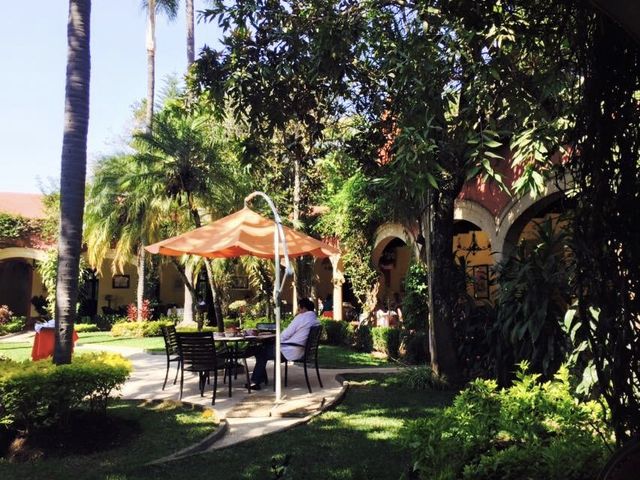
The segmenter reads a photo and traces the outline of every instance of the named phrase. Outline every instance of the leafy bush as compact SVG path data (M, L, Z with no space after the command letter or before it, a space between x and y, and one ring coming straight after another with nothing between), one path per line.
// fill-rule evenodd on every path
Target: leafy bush
M97 325L88 323L86 324L76 324L74 325L74 329L77 333L88 332L95 332L100 331L100 330Z
M110 393L114 390L121 387L131 373L131 363L119 355L107 353L75 354L71 364L56 366L48 359L35 362L27 361L21 362L3 361L0 371L0 423L24 430L59 422L64 422L71 410L84 406L94 410L105 411Z
M567 257L567 235L549 220L536 226L536 238L533 246L527 243L521 243L516 254L506 259L497 266L498 280L500 287L497 305L497 318L493 328L490 332L491 344L496 346L496 366L509 365L525 360L530 362L533 371L542 373L546 378L550 378L566 358L567 352L570 348L570 341L563 328L563 318L568 309L570 297L569 282L571 275L571 265ZM503 372L499 372L499 377L503 380L508 376Z
M162 336L161 327L164 326L173 326L174 322L170 320L161 320L157 321L129 322L122 322L114 324L111 329L111 335L115 337L147 337Z
M374 327L372 330L373 344L373 348L377 351L384 353L392 358L399 358L400 338L400 330L396 328L386 327Z
M408 423L403 432L403 439L412 452L414 469L424 479L488 479L519 480L524 478L589 480L595 479L608 454L608 448L601 438L612 438L604 422L604 412L597 402L580 403L571 395L568 371L563 366L551 381L539 383L540 374L528 374L523 363L511 388L499 390L494 380L475 380L455 398L453 405L429 417Z
M357 327L354 333L354 349L359 352L370 353L373 349L373 339L371 331L371 327L365 325L361 325Z
M403 370L398 376L401 383L412 390L446 390L449 386L446 377L437 375L429 366L420 366L418 367L410 367Z
M410 330L426 330L428 319L428 276L426 266L420 263L412 263L409 267L406 275L404 284L405 294L402 303L403 323L404 327Z
M401 334L401 350L404 362L411 364L425 364L429 359L429 355L427 347L427 334L423 331L403 331Z
M7 333L17 333L21 332L25 329L26 321L26 317L14 317L8 322L4 325L0 326L0 329L2 329Z
M350 345L353 340L353 330L350 324L346 322L323 318L319 319L323 327L322 341L327 344L339 346L342 345Z

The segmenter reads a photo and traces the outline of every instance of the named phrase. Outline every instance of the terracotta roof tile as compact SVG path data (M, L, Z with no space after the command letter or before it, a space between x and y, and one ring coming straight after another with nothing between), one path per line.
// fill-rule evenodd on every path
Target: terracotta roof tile
M45 218L44 206L42 202L43 196L42 194L0 192L0 212L16 215L20 215L27 218Z

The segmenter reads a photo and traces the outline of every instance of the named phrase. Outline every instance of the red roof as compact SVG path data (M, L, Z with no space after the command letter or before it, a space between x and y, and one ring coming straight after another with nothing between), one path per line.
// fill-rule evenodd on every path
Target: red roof
M0 192L0 212L7 213L14 215L20 215L24 217L33 219L40 218L45 218L44 206L42 202L43 194Z

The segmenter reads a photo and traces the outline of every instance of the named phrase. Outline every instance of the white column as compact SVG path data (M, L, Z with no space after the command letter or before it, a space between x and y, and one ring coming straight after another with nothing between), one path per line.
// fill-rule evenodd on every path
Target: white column
M343 294L342 287L345 280L343 272L343 263L340 256L334 256L330 258L333 269L332 281L333 285L333 292L332 296L333 300L333 316L334 320L343 320Z

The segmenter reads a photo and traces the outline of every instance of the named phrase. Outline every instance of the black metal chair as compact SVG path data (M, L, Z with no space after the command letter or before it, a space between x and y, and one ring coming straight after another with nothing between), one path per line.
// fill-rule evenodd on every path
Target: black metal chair
M303 347L305 352L301 358L293 360L288 360L294 362L303 364L305 379L310 394L312 392L308 376L307 365L312 362L315 367L316 372L320 387L323 388L321 377L319 372L318 361L318 349L322 331L322 325L311 327L305 345L289 342L285 342L281 343L281 346L285 345ZM288 361L282 354L280 359L284 362L285 368L285 387L288 385ZM275 361L274 363L274 379L275 377Z
M219 369L225 368L226 362L223 357L219 357L216 353L216 349L212 332L177 332L177 337L179 353L182 360L181 365L180 399L182 399L184 379L184 370L199 374L199 387L201 396L204 396L204 389L212 371L214 376L212 405L215 403L217 388L217 378Z
M165 344L166 362L167 362L164 382L162 388L164 391L167 381L171 363L176 361L177 365L176 373L173 384L176 384L179 371L181 367L181 358L179 352L175 326L163 326L161 328Z

